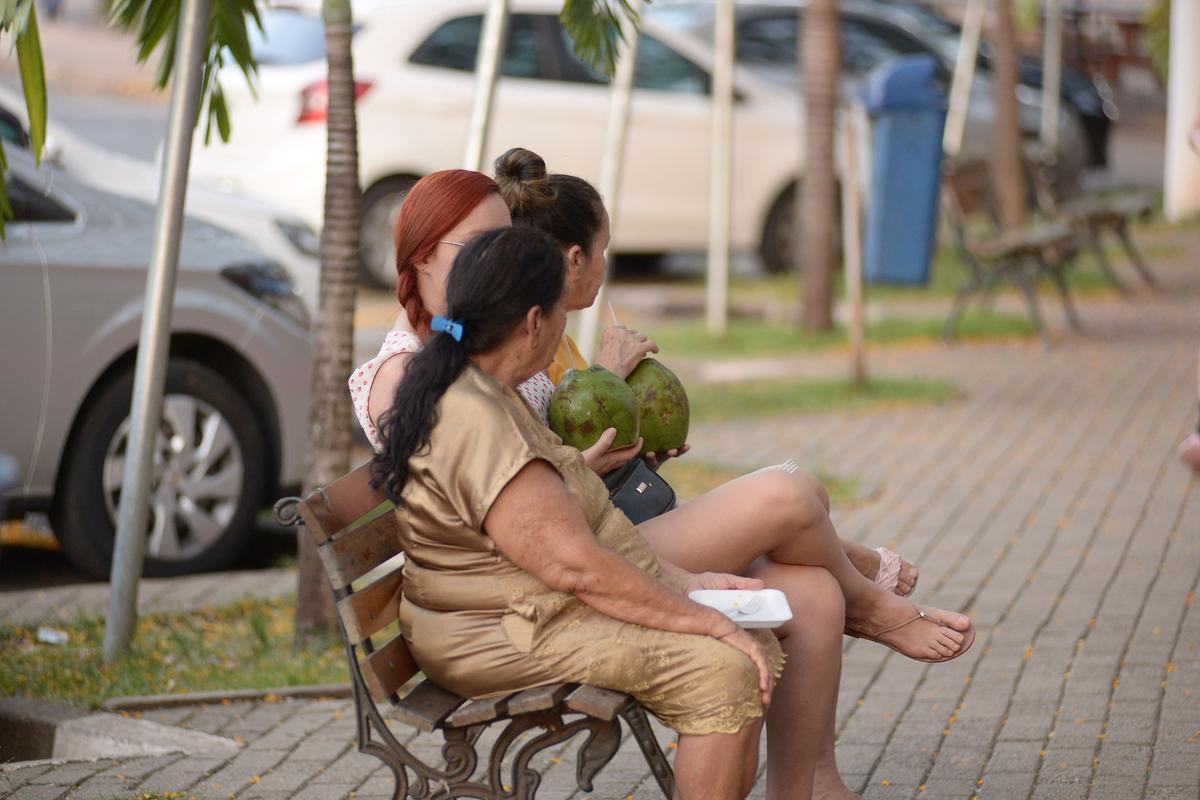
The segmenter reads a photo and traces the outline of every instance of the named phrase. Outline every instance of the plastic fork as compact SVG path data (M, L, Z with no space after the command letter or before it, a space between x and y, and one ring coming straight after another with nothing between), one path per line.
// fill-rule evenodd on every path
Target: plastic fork
M765 601L764 596L758 593L748 592L741 592L734 599L731 606L733 611L738 614L745 615L751 615L756 613L761 610Z

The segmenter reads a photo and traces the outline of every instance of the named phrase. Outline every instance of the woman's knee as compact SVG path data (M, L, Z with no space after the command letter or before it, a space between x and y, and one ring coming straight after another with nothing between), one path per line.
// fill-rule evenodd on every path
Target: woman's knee
M845 603L844 592L833 575L823 567L793 565L771 564L765 572L755 573L754 577L762 577L769 587L778 589L784 593L795 616L787 625L789 630L798 630L802 627L812 630L829 630L837 634L839 638L844 627L845 613Z
M810 609L822 619L828 619L840 630L844 627L845 609L845 595L835 577L826 569L818 567L807 567L811 574L807 576L806 608Z
M829 507L828 492L818 479L806 472L789 473L779 469L770 469L759 472L757 486L761 507L779 515L793 530L797 527L806 528L822 523L828 519Z

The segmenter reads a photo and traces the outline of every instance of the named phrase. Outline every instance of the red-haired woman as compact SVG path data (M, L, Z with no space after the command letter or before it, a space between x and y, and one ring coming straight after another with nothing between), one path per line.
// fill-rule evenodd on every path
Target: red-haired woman
M784 592L797 615L776 632L790 665L778 683L768 715L768 797L854 797L839 777L834 756L834 727L843 629L875 640L915 660L944 661L962 654L974 639L967 617L935 609L920 609L881 587L847 556L847 544L840 541L828 515L828 500L819 482L804 474L770 467L727 485L640 526L659 557L696 572L717 571L748 575ZM401 209L397 224L398 297L403 308L378 355L355 372L350 381L359 420L376 450L381 446L376 424L384 412L404 399L395 395L408 355L421 348L432 314L444 313L445 281L459 249L480 231L512 225L512 216L496 182L478 173L453 170L432 174L415 185ZM596 225L582 224L583 233L571 247L558 236L567 257L567 309L581 307L571 298L591 292L584 305L594 299L597 252L603 274L603 250L607 243L607 215L599 204ZM634 331L610 330L607 351L599 357L617 360L609 367L624 375L654 345ZM543 418L555 384L544 374L537 374L519 388L529 407ZM583 457L598 473L613 468L614 454L602 440ZM558 211L569 210L571 190L546 183L542 202L565 203ZM511 174L525 174L514 164L500 169L511 197ZM586 196L587 183L571 178L581 201L600 203ZM626 461L640 450L640 441L615 457Z

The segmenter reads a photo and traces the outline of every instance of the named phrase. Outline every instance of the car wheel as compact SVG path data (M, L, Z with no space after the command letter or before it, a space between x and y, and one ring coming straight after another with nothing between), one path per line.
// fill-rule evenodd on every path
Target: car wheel
M764 268L771 274L779 274L792 270L794 266L794 255L799 252L799 238L795 223L795 207L796 185L794 184L784 190L772 205L764 225L760 253Z
M664 254L660 253L622 253L612 256L610 263L610 271L612 275L631 276L654 276L661 270Z
M797 184L793 184L784 190L773 204L764 223L760 251L760 256L765 270L771 274L780 274L795 270L798 265L798 255L801 251L801 236L795 225ZM834 244L836 259L840 262L842 251L840 205L836 205L835 210L836 229ZM840 204L840 185L833 200L834 204Z
M361 220L360 273L365 283L371 286L390 289L395 287L396 280L394 226L401 205L406 195L418 179L414 177L392 177L376 183L364 194Z
M268 483L266 449L253 408L237 388L217 372L197 362L174 358L167 367L162 418L155 446L144 568L145 576L166 576L221 569L234 559L254 527L255 516L263 504ZM133 374L129 370L102 389L84 410L71 441L57 495L54 528L67 557L80 569L99 578L109 575L128 443Z

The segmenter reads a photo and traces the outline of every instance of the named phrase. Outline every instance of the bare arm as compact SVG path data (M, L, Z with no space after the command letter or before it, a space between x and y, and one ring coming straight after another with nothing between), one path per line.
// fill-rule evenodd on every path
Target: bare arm
M517 565L537 577L550 588L573 595L610 617L652 628L683 633L722 636L736 627L730 620L714 610L693 603L610 550L597 543L579 507L556 472L542 460L529 463L508 484L493 503L483 526L498 548Z
M372 423L378 428L381 416L393 405L396 390L403 377L410 353L398 353L389 357L381 364L376 373L369 391L367 410Z
M597 543L579 507L556 472L546 462L534 461L525 466L506 486L493 503L484 521L484 528L501 552L552 589L569 593L609 617L659 630L711 636L745 653L758 667L764 702L769 702L772 678L768 664L753 639L721 613L696 603ZM674 582L683 582L687 574L675 567L665 567Z

